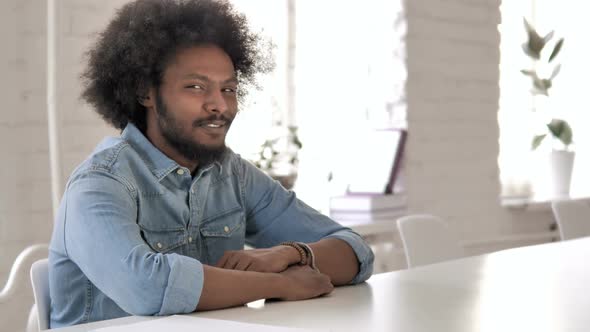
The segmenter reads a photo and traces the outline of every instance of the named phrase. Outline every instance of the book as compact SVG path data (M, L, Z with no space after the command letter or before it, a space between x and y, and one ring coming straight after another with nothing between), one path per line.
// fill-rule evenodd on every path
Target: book
M330 198L330 211L336 213L341 211L372 212L393 210L403 208L405 208L407 204L407 200L406 195L402 194L348 194L350 195L335 196Z

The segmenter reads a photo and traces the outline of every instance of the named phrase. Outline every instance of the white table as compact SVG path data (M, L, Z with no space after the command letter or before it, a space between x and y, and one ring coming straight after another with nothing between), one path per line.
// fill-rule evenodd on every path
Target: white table
M265 303L261 308L244 307L192 314L201 317L295 327L329 329L333 331L457 331L590 331L590 238L515 249L407 270L375 275L367 283L355 286L337 288L330 296L306 301ZM149 317L129 317L66 328L60 331L87 331L94 328L136 322L153 318Z

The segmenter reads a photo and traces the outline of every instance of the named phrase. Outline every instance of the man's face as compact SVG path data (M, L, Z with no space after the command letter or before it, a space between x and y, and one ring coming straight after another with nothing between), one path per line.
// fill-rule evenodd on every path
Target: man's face
M148 136L155 134L163 139L165 144L164 150L173 148L173 155L177 153L189 161L197 161L202 165L220 159L226 149L225 138L231 124L237 112L237 80L232 62L226 53L218 47L212 46L199 46L185 49L179 52L166 69L161 86L155 93L154 117L148 116L148 121L156 121L151 125L152 131L148 130Z

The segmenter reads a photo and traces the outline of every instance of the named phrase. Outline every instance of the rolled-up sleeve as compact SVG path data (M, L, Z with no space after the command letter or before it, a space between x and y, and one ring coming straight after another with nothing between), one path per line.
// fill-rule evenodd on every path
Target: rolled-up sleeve
M122 179L104 171L90 171L78 175L70 181L64 197L66 205L64 235L66 252L69 257L95 286L128 313L136 315L165 315L195 311L203 286L203 265L196 259L176 254L166 254L154 252L143 240L137 222L138 208L134 188Z
M373 271L374 255L371 249L361 237L356 233L346 228L333 233L326 237L329 238L336 238L347 242L351 247L355 253L359 262L359 272L350 283L355 284L365 281L371 276Z
M255 247L270 247L285 241L297 241L309 243L314 242L327 238L338 238L349 244L355 253L359 263L359 272L351 282L355 284L365 281L371 276L373 269L374 255L371 249L361 236L350 229L342 226L309 206L297 198L294 192L285 190L278 182L269 177L247 161L241 160L241 166L240 170L242 181L244 199L246 203L247 213L247 224L246 235L248 243Z

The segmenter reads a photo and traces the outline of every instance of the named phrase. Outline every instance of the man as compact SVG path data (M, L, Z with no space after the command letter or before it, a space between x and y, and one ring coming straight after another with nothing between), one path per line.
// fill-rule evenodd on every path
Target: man
M362 282L372 274L373 253L358 235L316 212L259 170L225 147L225 136L237 112L241 86L252 81L255 74L268 68L268 63L257 48L258 37L247 30L246 20L227 3L210 0L141 0L124 6L102 34L90 52L83 96L107 122L123 131L119 138L106 138L71 175L62 200L51 243L49 259L52 328L131 315L164 315L230 307L260 299L273 298L288 300L308 299L332 292L333 286ZM259 249L243 250L245 243Z

